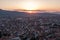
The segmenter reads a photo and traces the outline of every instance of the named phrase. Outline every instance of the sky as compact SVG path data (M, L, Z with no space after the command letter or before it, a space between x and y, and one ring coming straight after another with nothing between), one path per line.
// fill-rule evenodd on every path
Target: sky
M34 8L34 6L37 6L35 7L37 10L58 10L58 11L60 10L60 0L0 0L0 9L4 9L4 10L13 10L13 9L24 9L24 6L25 8L28 9L28 8L26 8L26 6L29 7L30 5L28 3L30 2L35 3L31 5L33 8ZM34 5L33 7L32 5ZM28 4L28 5L27 5Z

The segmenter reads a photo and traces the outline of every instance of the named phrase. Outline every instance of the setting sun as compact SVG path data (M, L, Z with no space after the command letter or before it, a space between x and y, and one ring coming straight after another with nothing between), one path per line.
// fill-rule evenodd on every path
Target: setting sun
M22 3L22 8L25 10L37 10L38 8L38 4L34 2L25 2L27 3Z

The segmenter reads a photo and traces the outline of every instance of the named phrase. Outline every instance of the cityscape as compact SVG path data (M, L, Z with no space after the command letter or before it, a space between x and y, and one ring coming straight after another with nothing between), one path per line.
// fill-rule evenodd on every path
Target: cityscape
M0 40L60 40L60 0L0 0Z
M60 14L56 14L52 13L53 14L49 13L34 13L36 14L32 13L34 14L30 14L23 12L18 12L12 11L0 10L0 40L60 40L60 18L59 20ZM20 16L21 15L23 16Z

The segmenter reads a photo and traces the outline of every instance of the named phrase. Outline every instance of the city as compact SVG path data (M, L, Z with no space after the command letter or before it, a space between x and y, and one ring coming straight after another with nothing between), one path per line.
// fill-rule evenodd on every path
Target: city
M9 12L9 11L0 10L1 11L0 14L1 16L0 16L0 40L60 40L60 20L59 17L60 17L60 14L57 15L57 14L55 15L55 14L49 14L48 16L44 16L45 13L43 13L39 15L42 15L43 14L43 16L38 16L39 14L38 15L37 14L36 15L34 14L33 16L32 14L28 14L29 16L20 16L19 15L17 16L14 14L14 12L16 13L20 13L21 14L22 12L16 12L14 11L14 12L11 12L11 11ZM12 15L10 15L10 12ZM2 11L4 11L4 12L2 12ZM3 15L5 15L4 17ZM8 16L9 14L10 16ZM1 14L1 13L3 13ZM4 14L2 15L2 14ZM51 15L49 16L49 15ZM27 13L26 14L27 14ZM46 15L47 15L47 14ZM15 16L14 16L15 15ZM13 17L12 17L13 16Z

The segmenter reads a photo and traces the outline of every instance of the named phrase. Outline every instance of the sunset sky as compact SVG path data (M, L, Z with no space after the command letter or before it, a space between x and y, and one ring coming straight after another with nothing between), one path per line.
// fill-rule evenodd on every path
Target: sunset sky
M0 9L6 9L10 10L17 9L25 9L30 10L31 9L32 11L32 9L35 10L60 10L60 0L0 0ZM29 9L29 8L30 8L30 9Z

